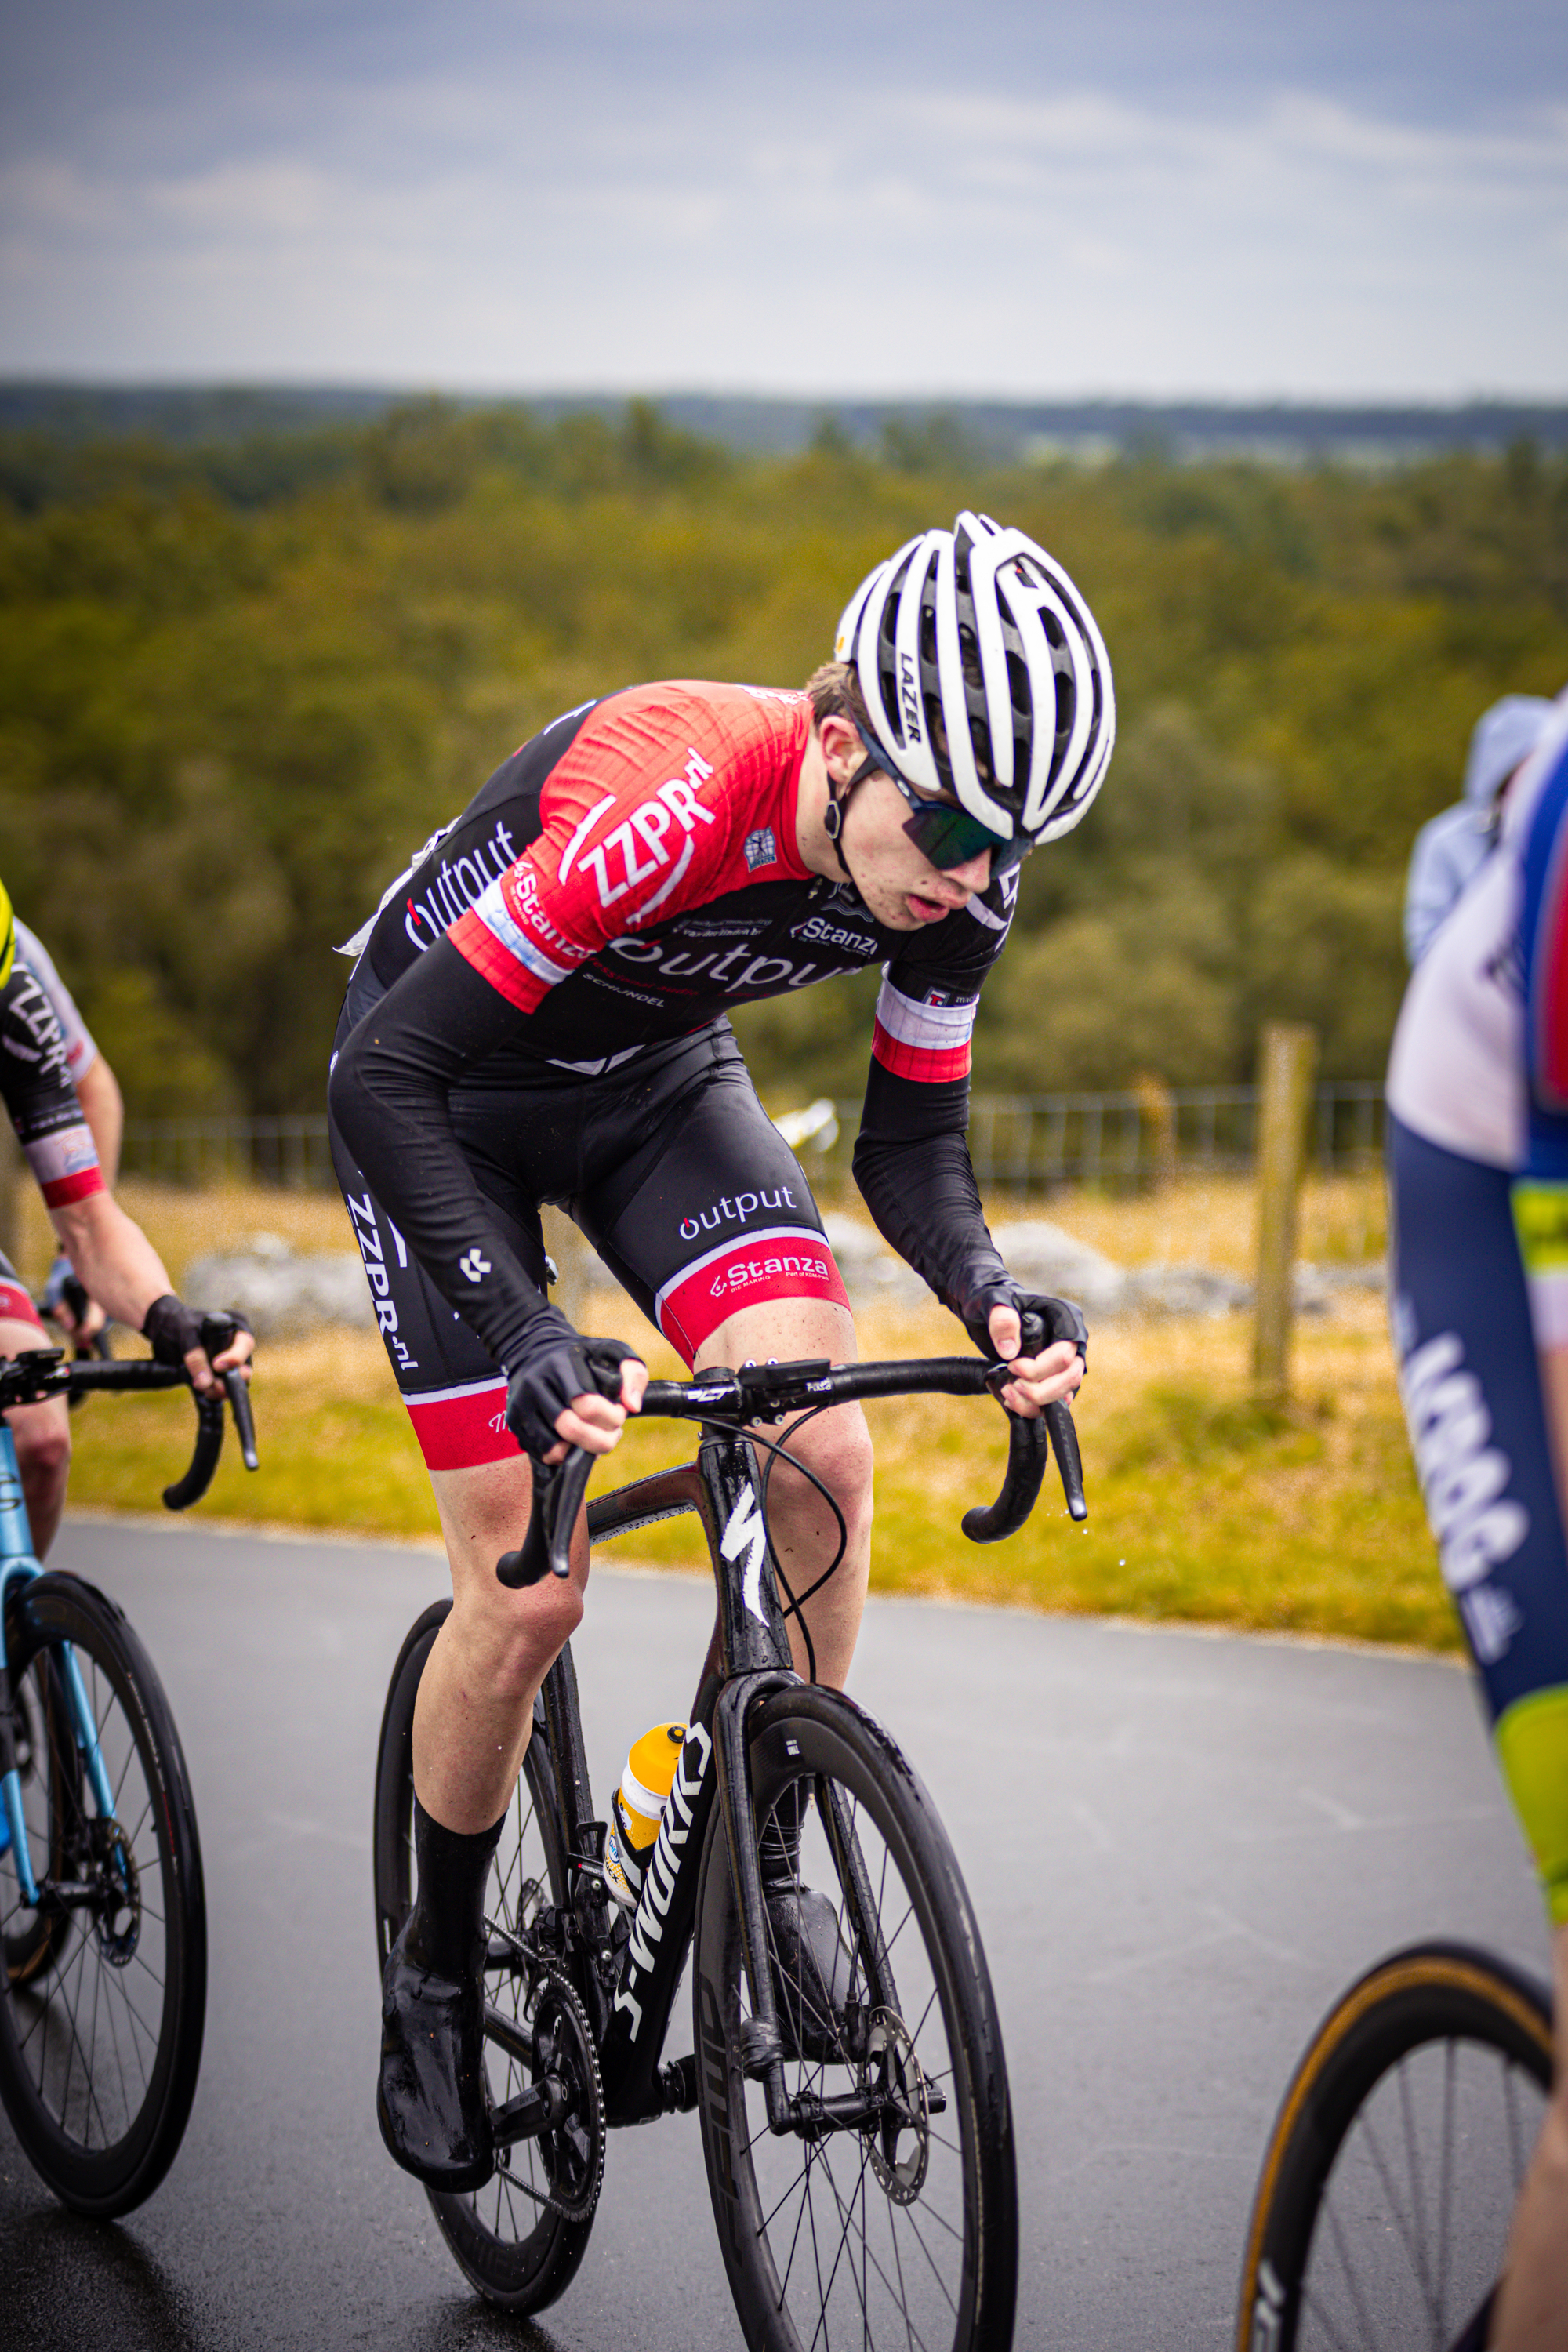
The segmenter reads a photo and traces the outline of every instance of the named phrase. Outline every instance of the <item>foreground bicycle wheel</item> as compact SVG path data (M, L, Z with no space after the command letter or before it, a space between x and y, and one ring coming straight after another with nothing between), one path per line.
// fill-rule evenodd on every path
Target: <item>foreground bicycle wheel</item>
M182 2139L195 2094L204 2034L206 1968L205 1898L199 1845L184 1761L172 1716L152 1664L118 1606L78 1578L49 1574L14 1592L6 1632L30 1857L36 1879L50 1885L37 1911L23 1902L13 1853L0 1856L0 1926L6 1967L0 1996L0 2094L22 2147L47 2184L66 2204L98 2218L123 2214L142 2201L163 2178ZM114 1802L111 1818L101 1817L68 1697L67 1643L74 1656Z
M700 2112L710 2191L726 2266L748 2347L776 2352L852 2345L963 2352L1011 2344L1017 2267L1016 2189L1008 2094L999 2024L975 1922L952 1852L923 1788L886 1737L838 1693L802 1685L780 1692L759 1707L752 1728L751 1768L757 1822L764 1844L784 1822L801 1821L799 1880L832 1903L844 1948L842 2011L827 2015L770 1933L779 2009L793 2020L800 2050L784 2068L787 2093L842 2101L860 2116L846 2127L770 2133L761 2084L746 2081L742 2062L752 2010L721 1809L712 1814L698 1897L694 1981Z
M1542 1989L1498 1958L1460 1945L1433 1944L1391 1955L1350 1990L1322 2022L1287 2094L1265 2160L1249 2232L1237 2337L1239 2352L1451 2352L1489 2296L1501 2268L1512 2211L1537 2134L1552 2065L1550 2009Z
M584 2184L577 2176L579 2150L564 2133L542 2141L525 2141L504 2152L500 2168L482 2189L462 2196L426 2191L436 2219L463 2273L488 2301L514 2313L533 2312L554 2301L569 2285L586 2249L593 2219L573 2220L543 2201L564 2189L563 2202L581 2201ZM374 1799L374 1864L379 1958L384 1963L414 1899L412 1724L418 1682L437 1634L452 1604L445 1600L429 1607L410 1630L394 1671L383 1719ZM498 1845L486 1901L487 1916L514 1931L529 1927L539 1901L567 1902L566 1874L552 1792L549 1758L542 1734L536 1731ZM491 1943L485 1999L521 2034L560 2030L560 2020L539 2018L505 1947ZM490 2091L496 2106L519 2095L532 2080L531 2071L491 2039L486 2046Z

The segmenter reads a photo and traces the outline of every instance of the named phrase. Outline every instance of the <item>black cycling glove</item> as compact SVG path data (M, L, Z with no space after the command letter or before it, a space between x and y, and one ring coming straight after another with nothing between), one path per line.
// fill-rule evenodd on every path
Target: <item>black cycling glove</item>
M635 1350L618 1340L580 1336L559 1309L547 1307L531 1318L513 1347L514 1360L509 1367L507 1425L528 1454L541 1459L561 1442L555 1425L558 1416L580 1396L598 1393L617 1402L621 1393L621 1365L626 1360L641 1361Z
M145 1316L142 1328L158 1362L181 1367L191 1349L203 1349L211 1360L225 1351L238 1331L251 1332L247 1318L237 1310L205 1313L189 1307L171 1293L154 1301Z
M962 1320L976 1349L992 1362L1000 1360L989 1336L989 1314L997 1306L1011 1307L1021 1318L1030 1312L1039 1317L1045 1328L1045 1345L1064 1339L1073 1341L1087 1368L1089 1343L1087 1325L1080 1308L1075 1303L1054 1297L1026 1292L1009 1276L984 1283L965 1301Z

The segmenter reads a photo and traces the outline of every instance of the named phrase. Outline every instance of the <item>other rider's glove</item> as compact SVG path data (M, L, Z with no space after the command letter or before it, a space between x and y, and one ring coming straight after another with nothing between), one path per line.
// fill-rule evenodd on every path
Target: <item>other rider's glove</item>
M224 1352L238 1331L251 1332L247 1318L235 1309L207 1314L187 1306L172 1293L154 1301L148 1310L142 1328L152 1347L155 1360L180 1368L190 1351L200 1348L211 1360Z
M966 1303L963 1318L966 1330L976 1348L991 1363L1000 1360L989 1333L989 1315L995 1307L1011 1307L1021 1318L1032 1312L1043 1321L1046 1346L1063 1339L1072 1341L1088 1370L1089 1334L1082 1310L1074 1303L1056 1297L1026 1292L1009 1277L991 1281L976 1291Z
M623 1362L641 1360L631 1348L615 1339L579 1336L558 1308L545 1307L530 1321L513 1352L518 1360L510 1367L506 1422L524 1450L540 1460L561 1442L555 1424L560 1413L572 1406L576 1397L598 1393L614 1402L620 1400Z

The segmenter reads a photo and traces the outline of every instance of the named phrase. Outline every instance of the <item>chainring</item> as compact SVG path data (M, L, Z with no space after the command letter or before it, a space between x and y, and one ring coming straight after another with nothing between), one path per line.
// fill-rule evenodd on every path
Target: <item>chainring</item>
M594 2216L602 2186L606 2144L604 2096L597 2054L588 2017L575 1989L555 1964L544 1961L532 2012L533 2080L551 2073L569 2084L573 2101L562 2124L539 2135L536 2141L551 2187L542 2192L509 2170L511 2185L570 2221L583 2224Z

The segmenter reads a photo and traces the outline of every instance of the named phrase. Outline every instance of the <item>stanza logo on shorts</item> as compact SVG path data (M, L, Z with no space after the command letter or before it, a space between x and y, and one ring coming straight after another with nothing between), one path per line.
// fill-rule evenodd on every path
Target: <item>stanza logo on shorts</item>
M784 1206L795 1207L791 1188L784 1186L772 1192L743 1192L731 1199L726 1195L714 1204L681 1220L678 1231L682 1240L696 1240L703 1231L718 1231L725 1221L742 1222L763 1208L776 1211Z
M477 1244L459 1259L459 1268L469 1282L477 1285L491 1269L491 1263L483 1256Z
M826 1295L837 1288L833 1263L825 1243L816 1251L791 1250L729 1255L715 1272L708 1286L712 1298L743 1297L750 1293L773 1293L773 1286L783 1280L819 1285Z

